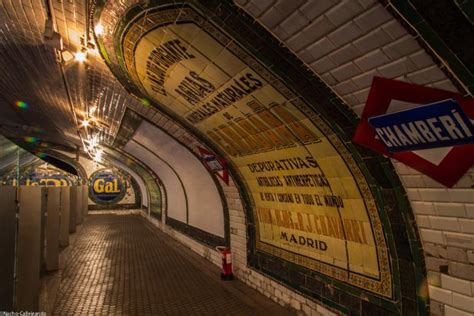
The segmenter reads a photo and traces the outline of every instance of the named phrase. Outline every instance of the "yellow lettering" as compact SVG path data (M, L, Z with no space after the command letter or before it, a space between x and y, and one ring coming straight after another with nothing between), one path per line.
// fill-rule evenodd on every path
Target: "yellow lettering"
M118 185L118 179L115 179L110 182L105 182L105 180L103 179L97 179L94 183L94 192L99 193L119 193L120 191Z
M104 179L97 179L94 183L93 187L94 191L94 192L99 193L103 193L104 191Z
M49 178L44 178L46 179L41 179L39 182L40 185L52 186L57 187L57 186L61 186L61 181L57 179Z
M105 188L105 192L108 193L113 193L113 184L112 182L108 182L107 184L106 182Z

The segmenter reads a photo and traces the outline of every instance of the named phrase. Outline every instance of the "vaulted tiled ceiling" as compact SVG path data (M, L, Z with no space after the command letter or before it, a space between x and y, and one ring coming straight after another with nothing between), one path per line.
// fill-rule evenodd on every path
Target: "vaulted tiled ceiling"
M96 50L90 48L88 60L85 64L57 62L58 51L45 44L44 37L45 26L48 16L52 16L54 28L62 37L65 50L74 53L94 40L92 26L88 27L88 14L90 2L81 0L24 1L1 1L0 18L0 52L2 76L0 80L0 95L1 109L0 122L2 134L19 139L26 136L33 136L44 142L70 147L83 146L78 131L86 138L79 124L91 107L97 107L96 118L103 124L88 134L98 133L103 144L112 144L119 127L125 108L142 109L144 113L151 111L123 88L113 76ZM237 4L254 19L261 23L298 57L358 114L362 111L373 76L377 75L464 93L463 86L451 69L441 61L430 57L436 55L416 32L401 24L384 6L385 1L367 0L327 0L323 1L301 0L237 0ZM30 108L22 109L14 104L19 100L28 103Z
M23 150L14 144L4 137L0 135L0 153L2 153L0 161L0 177L7 175L8 176L11 172L16 173L17 168L21 168L33 162L40 161L36 157L27 152L28 151Z
M2 38L0 42L1 70L3 75L0 80L0 98L2 105L2 113L0 120L3 130L14 135L18 133L35 134L43 134L45 138L60 143L64 143L62 132L71 132L71 113L66 101L67 97L64 87L61 82L60 70L55 61L54 51L44 45L42 35L46 18L44 9L41 1L35 1L31 4L15 5L11 2L3 1L0 13L1 25L0 34ZM18 100L28 103L28 108L21 108L14 106ZM36 131L24 131L23 126L39 127ZM43 132L41 128L48 127Z
M86 1L74 0L63 1L57 0L48 1L34 0L30 1L1 1L0 6L0 61L0 68L3 75L0 79L0 98L1 108L0 123L2 133L19 141L28 136L39 143L41 141L49 144L72 148L84 146L78 134L80 123L92 106L98 107L94 115L98 120L97 128L91 128L85 133L81 131L82 140L93 134L99 133L102 143L111 144L118 129L125 107L137 101L126 92L110 73L97 52L93 48L89 50L88 59L85 64L74 62L60 62L60 52L45 41L45 27L48 16L52 16L54 28L61 36L65 50L73 54L83 48L89 42L93 43L91 32L87 33L86 24ZM22 107L17 106L18 100L27 104Z

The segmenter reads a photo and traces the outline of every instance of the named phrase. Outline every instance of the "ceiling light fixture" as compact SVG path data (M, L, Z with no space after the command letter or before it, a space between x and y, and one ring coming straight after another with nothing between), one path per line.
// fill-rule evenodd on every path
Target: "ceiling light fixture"
M75 60L81 63L86 61L87 57L87 54L85 52L79 51L80 52L76 52L74 55Z
M99 23L99 24L96 25L94 29L96 35L99 36L103 34L104 32L104 27L103 25Z
M95 152L94 161L99 162L101 161L102 157L103 150L99 149Z
M88 127L89 125L89 120L84 120L81 124L82 127Z

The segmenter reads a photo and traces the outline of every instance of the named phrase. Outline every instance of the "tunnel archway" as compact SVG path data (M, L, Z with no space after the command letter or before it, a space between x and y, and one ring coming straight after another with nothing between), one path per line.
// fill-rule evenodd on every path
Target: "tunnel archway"
M425 313L427 308L426 287L422 276L426 275L418 234L411 209L400 182L389 161L352 144L350 140L356 125L356 117L333 92L288 50L280 45L271 34L232 4L201 1L174 3L150 1L147 6L126 4L118 10L109 3L96 6L94 23L101 23L112 36L97 39L104 59L112 71L125 87L144 102L162 111L228 161L229 167L245 205L248 266L299 291L326 303L328 307L343 311L359 305L363 312L384 312Z
M142 197L143 206L147 206L147 214L161 221L162 213L166 211L166 202L165 191L159 178L150 168L129 154L116 148L107 148L106 154L107 158L112 164L125 169L134 177L140 188Z
M201 160L195 153L162 129L159 125L129 110L125 115L118 137L117 147L120 147L120 152L144 164L158 177L163 198L165 211L160 219L171 227L199 241L214 247L229 244L228 211L224 194L214 175L207 169ZM133 133L126 137L127 131L133 131Z

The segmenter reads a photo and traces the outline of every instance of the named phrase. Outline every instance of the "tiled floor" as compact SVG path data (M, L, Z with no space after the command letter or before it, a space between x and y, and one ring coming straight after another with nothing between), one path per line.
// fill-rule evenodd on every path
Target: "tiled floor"
M115 215L93 215L88 218L79 232L65 268L53 314L62 315L95 315L100 314L145 315L289 315L288 311L236 280L230 282L220 281L219 269L182 246L138 216L130 215L119 216Z

